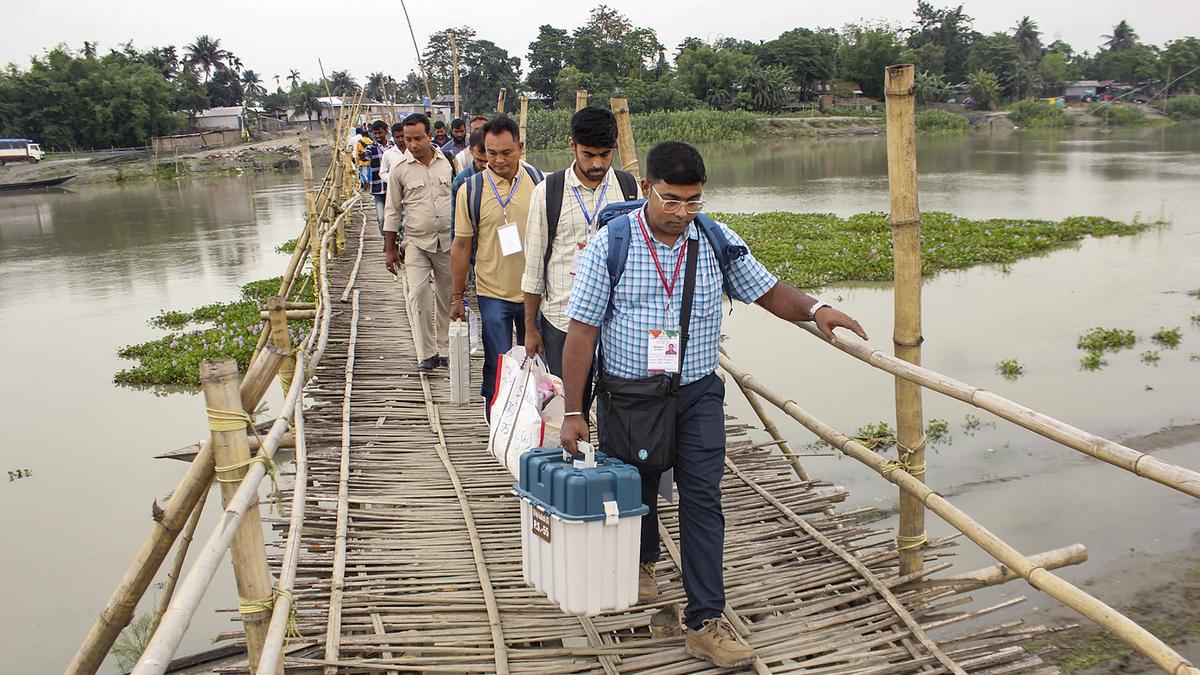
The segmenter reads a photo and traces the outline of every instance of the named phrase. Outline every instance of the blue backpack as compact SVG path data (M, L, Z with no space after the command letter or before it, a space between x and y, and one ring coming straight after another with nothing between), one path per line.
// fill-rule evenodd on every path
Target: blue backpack
M604 207L597 218L598 227L606 229L609 244L607 264L610 280L610 298L623 274L627 260L631 235L631 221L629 214L642 207L646 200L642 199L611 204ZM750 252L745 246L732 244L726 236L722 228L710 217L703 213L697 213L694 221L707 238L717 258L723 276L723 290L732 300L728 280L728 270L734 262ZM612 303L610 299L610 313L612 308Z

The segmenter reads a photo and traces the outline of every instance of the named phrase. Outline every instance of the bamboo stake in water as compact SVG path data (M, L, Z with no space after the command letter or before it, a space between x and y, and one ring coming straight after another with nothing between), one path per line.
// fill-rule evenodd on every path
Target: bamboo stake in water
M575 108L577 112L588 105L589 92L585 89L578 89L576 93L576 104Z
M295 370L294 357L290 356L292 348L291 338L288 327L288 318L285 299L281 296L270 296L267 301L267 307L269 315L270 339L273 345L289 355L279 369L278 378L284 393L288 390Z
M498 99L497 101L496 112L502 114L505 112L506 96L506 88L501 87L499 91Z
M209 491L205 490L201 494L200 498L194 508L180 539L172 565L168 573L161 596L157 600L153 624L149 632L151 636L160 624L163 615L168 607L178 580L197 526L203 511Z
M162 516L155 522L106 604L101 610L65 672L74 675L90 675L97 671L125 626L131 621L137 606L187 520L211 485L214 474L212 441L205 440L163 509ZM265 350L258 355L242 384L243 409L249 412L256 408L282 361L278 353Z
M915 139L915 68L911 65L897 65L885 69L888 168L895 271L894 298L895 311L893 340L897 357L918 366L921 360L921 280L920 217L918 205ZM916 480L924 481L925 459L921 386L902 378L895 378L897 443L901 461ZM925 535L923 504L911 494L901 491L898 540L900 555L900 574L904 576L921 570Z
M270 607L273 600L273 586L267 559L258 504L252 504L246 510L231 544L231 555L247 643L247 652L250 664L256 665L260 658L270 619ZM232 359L204 360L200 366L200 377L206 405L210 410L241 411L237 363ZM231 467L246 463L251 457L244 428L227 431L213 430L212 437L214 461L217 467ZM246 466L218 472L223 501L227 505L239 488L239 481L246 473ZM260 606L244 607L248 604Z
M457 48L456 36L452 33L451 38L452 59L454 102L454 118L457 119L461 117L460 106L459 81L458 51Z
M527 129L528 109L528 98L526 94L521 94L519 98L519 133L521 141L528 147Z
M636 149L630 119L630 114L627 99L623 98L611 98L610 103L611 109L616 118L618 133L618 146L621 163L620 169L633 174L636 179L641 180Z

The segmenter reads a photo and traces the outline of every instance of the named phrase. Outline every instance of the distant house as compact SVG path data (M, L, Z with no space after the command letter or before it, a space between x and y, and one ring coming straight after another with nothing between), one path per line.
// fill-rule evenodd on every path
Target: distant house
M1096 97L1101 87L1100 82L1093 80L1082 80L1073 82L1067 83L1063 90L1062 96L1068 100L1073 100L1090 99Z
M243 106L228 106L207 109L199 112L194 116L194 127L203 130L231 130L240 131L245 127L245 115Z

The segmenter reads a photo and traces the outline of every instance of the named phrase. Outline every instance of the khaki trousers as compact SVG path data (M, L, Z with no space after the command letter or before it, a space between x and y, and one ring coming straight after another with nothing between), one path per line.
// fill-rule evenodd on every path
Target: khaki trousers
M413 324L412 329L418 359L422 361L435 355L449 356L448 319L451 285L450 252L431 252L423 250L410 242L405 242L405 271L408 288L408 301Z

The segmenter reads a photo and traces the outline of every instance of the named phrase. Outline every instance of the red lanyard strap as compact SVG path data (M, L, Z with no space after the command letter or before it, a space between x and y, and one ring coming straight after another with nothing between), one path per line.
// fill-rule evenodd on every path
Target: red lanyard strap
M686 246L681 246L677 259L675 268L669 284L663 268L643 219L641 212L638 215L639 228L641 232L652 257L669 302L672 298L674 288L679 275L687 248Z

